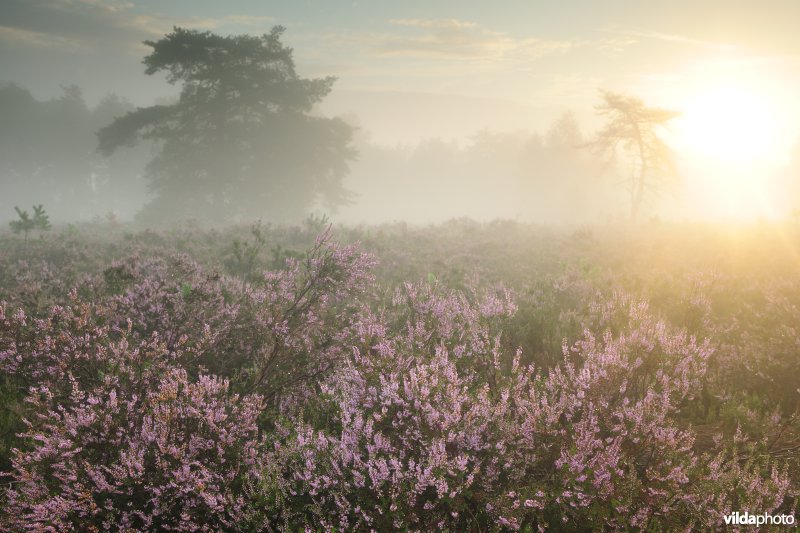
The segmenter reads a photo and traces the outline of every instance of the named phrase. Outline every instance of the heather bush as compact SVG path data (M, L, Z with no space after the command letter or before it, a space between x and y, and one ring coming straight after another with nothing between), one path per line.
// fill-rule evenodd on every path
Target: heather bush
M390 308L377 314L366 313L356 327L359 337L346 366L323 384L321 391L298 416L288 418L276 432L272 451L264 461L265 483L258 487L259 500L284 502L273 516L274 524L318 524L328 528L422 529L478 525L482 492L494 488L483 480L484 465L495 455L492 439L500 428L490 401L492 383L501 371L497 318L515 312L507 291L491 291L471 303L465 295L447 291L442 293L425 284L407 284L396 291Z
M105 374L97 386L85 389L75 377L68 375L72 390L67 401L60 400L45 386L32 387L27 399L32 412L22 436L27 442L25 448L14 450L12 475L15 482L6 494L6 524L9 528L50 530L110 528L145 530L212 531L235 528L246 506L240 488L252 474L259 447L257 419L262 407L260 397L229 395L229 382L216 377L202 375L190 382L185 370L171 366L165 346L155 339L132 348L123 341L111 346L117 367L113 374Z
M768 409L770 405L778 404L786 417L800 410L800 388L796 379L800 372L800 358L796 357L800 349L800 280L794 277L787 279L769 279L750 287L735 309L733 320L738 327L722 338L726 353L724 368L727 372L722 378L723 383L729 383L732 389L760 397L764 403L760 407ZM729 324L718 323L719 328L732 329Z
M780 280L756 264L720 272L687 262L686 269L663 262L655 275L642 270L652 250L633 247L624 262L601 234L558 242L552 234L530 235L512 224L487 227L457 222L435 230L394 227L342 231L351 242L363 237L364 245L333 243L330 228L315 239L308 235L325 221L311 220L305 228L259 227L255 254L240 247L238 259L229 242L247 228L203 232L196 228L108 237L86 230L79 236L22 244L12 238L0 250L0 421L3 487L0 497L0 528L11 530L355 530L717 529L729 511L796 513L800 473L797 461L796 314L798 275L788 267Z
M458 324L462 344L448 337L455 319L467 316L484 318L502 310L495 298L453 312L459 298L430 299L430 289L406 287L394 304L406 304L411 312L400 337L385 339L388 328L375 318L365 326L367 346L355 350L347 369L328 382L308 412L285 423L266 462L258 501L281 502L273 510L274 526L302 523L330 528L421 529L463 529L499 525L513 529L535 527L659 528L720 525L724 510L745 503L772 511L784 502L790 482L786 469L767 460L735 462L736 477L719 467L725 453L721 449L713 461L694 451L694 434L681 415L700 387L712 348L652 317L644 303L622 296L602 310L605 318L623 313L628 317L618 337L608 332L599 339L587 331L582 340L564 350L564 362L547 374L520 367L517 355L510 372L503 371L496 344L475 343L484 336L479 319ZM418 313L418 309L442 311L445 301L454 307L443 313Z
M264 272L259 280L251 282L226 277L205 268L185 255L143 260L133 256L126 262L115 262L103 275L109 297L102 311L104 320L113 331L120 331L129 327L134 338L143 339L157 330L170 350L182 345L187 359L181 363L191 374L206 371L232 379L237 392L261 392L269 404L275 406L294 389L305 389L328 371L340 360L349 332L348 326L357 297L367 286L372 258L351 247L328 244L329 235L324 233L302 259L289 258L281 270Z

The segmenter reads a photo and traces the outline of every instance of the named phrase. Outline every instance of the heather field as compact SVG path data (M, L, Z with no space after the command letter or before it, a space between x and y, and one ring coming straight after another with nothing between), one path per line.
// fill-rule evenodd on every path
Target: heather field
M789 0L478 2L458 0L392 2L249 0L0 0L0 532L313 532L774 531L800 527L800 63L800 2Z
M423 228L404 224L346 227L313 218L298 226L255 225L205 229L186 224L156 233L112 222L62 226L26 237L0 229L0 529L11 531L117 530L232 531L298 530L455 531L635 529L660 531L724 529L729 512L795 515L800 491L800 265L798 224L751 223L738 226L647 222L564 230L505 221L478 223L465 218Z

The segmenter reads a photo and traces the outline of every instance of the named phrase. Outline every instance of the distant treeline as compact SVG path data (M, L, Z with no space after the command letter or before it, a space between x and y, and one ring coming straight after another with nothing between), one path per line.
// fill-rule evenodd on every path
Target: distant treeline
M368 131L359 127L356 119L346 119L355 131L351 147L358 154L341 183L350 200L341 205L334 218L339 221L376 223L399 220L425 224L464 216L483 220L507 218L533 222L583 224L627 216L626 191L618 183L627 166L610 161L588 147L592 140L569 111L542 133L480 131L461 143L430 138L413 145L386 146L371 142ZM0 88L0 220L14 218L14 206L44 205L54 222L113 216L124 220L136 217L147 226L157 221L142 210L153 197L148 191L146 168L159 148L157 141L147 140L105 156L98 152L98 131L134 110L133 104L112 93L93 106L86 103L78 86L63 86L61 96L48 100L37 100L28 89L10 83ZM792 197L797 194L799 150L777 178ZM656 202L675 203L675 198L669 194L662 198L649 198L648 213L660 213ZM266 203L261 213L256 204L247 213L247 218L273 219ZM330 207L318 202L297 216L302 218L312 211L326 211ZM224 170L215 179L229 187L235 185ZM202 220L205 210L197 208L191 215ZM187 202L200 207L196 199Z
M115 118L133 110L133 105L117 95L110 94L93 107L87 105L80 88L74 85L62 87L62 96L46 101L38 100L26 89L14 84L0 86L0 169L0 207L4 218L13 216L13 205L44 204L55 220L84 219L113 213L121 217L130 217L140 208L144 198L145 187L141 175L150 155L150 146L144 144L107 158L97 153L97 131Z
M40 102L26 89L11 83L0 87L0 214L11 217L15 205L43 205L55 222L106 216L137 219L147 225L164 225L191 218L213 225L258 219L293 223L319 210L333 214L342 222L382 222L396 220L427 223L462 217L582 224L609 218L667 215L679 202L667 192L679 192L682 177L675 154L661 137L662 129L678 113L648 106L637 97L604 91L596 111L606 119L603 129L586 136L573 116L567 112L544 133L482 131L461 143L432 139L410 146L383 147L370 142L368 134L343 117L324 117L318 106L328 96L337 78L301 78L295 67L292 49L281 42L284 27L276 26L264 36L226 36L178 28L157 41L144 41L153 51L143 59L146 75L166 74L166 82L181 89L175 101L139 108L112 93L90 108L77 85L65 86L60 97ZM798 155L775 178L783 197L797 197ZM717 201L713 194L705 193L709 203Z
M541 222L585 222L624 212L624 206L598 157L584 147L586 139L573 115L566 113L544 133L480 131L463 144L436 139L421 140L418 144L392 147L371 143L366 135L356 136L354 144L359 154L343 184L354 193L351 203L339 209L339 217L353 222L403 219L422 223L463 216L486 219L511 218ZM44 204L55 221L103 217L112 213L119 218L132 218L147 202L145 168L153 156L154 143L143 143L106 157L98 153L97 131L135 109L131 103L111 93L92 108L84 99L79 86L64 86L60 97L39 101L27 89L11 83L0 87L0 112L5 119L0 124L0 208L5 217L12 217L14 205Z
M341 212L350 222L365 221L405 220L420 223L428 223L466 216L484 220L507 218L544 223L586 223L610 216L623 216L626 212L624 192L616 186L606 161L588 148L588 140L573 115L567 112L543 133L481 131L462 144L435 139L422 141L416 145L389 147L359 142L360 156L345 184L359 195L356 204Z

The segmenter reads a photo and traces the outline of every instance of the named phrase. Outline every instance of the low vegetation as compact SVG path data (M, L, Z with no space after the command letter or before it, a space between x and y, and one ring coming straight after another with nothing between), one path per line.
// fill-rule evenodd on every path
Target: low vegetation
M650 225L557 231L506 222L478 224L464 219L425 229L396 225L327 229L316 219L296 228L261 225L206 231L187 226L164 232L134 232L121 225L69 226L28 242L9 232L0 234L0 500L0 528L11 530L127 529L187 531L309 529L440 530L635 529L720 529L728 512L795 514L800 480L799 371L800 276L793 244L800 238L798 227L761 224L733 229L710 226Z

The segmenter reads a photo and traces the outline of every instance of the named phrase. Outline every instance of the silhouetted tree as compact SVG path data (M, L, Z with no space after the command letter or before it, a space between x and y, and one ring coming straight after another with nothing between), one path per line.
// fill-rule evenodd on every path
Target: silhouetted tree
M100 157L96 152L96 133L99 128L108 124L114 117L124 115L134 107L115 95L106 96L93 110L86 103L78 86L64 86L58 98L42 101L34 98L28 90L13 84L0 85L0 208L0 213L8 213L14 204L44 202L54 219L67 219L86 218L113 210L123 214L132 214L133 210L140 207L144 197L144 188L136 179L142 172L147 160L144 156L150 154L147 146L110 159Z
M261 37L243 35L224 37L210 33L177 28L157 42L145 41L153 50L144 60L147 75L165 71L170 84L181 84L180 98L176 104L140 108L116 120L99 132L99 150L108 155L121 146L133 144L141 137L161 142L161 150L146 168L150 191L156 196L142 214L148 220L197 216L217 221L238 216L266 216L273 219L293 218L304 213L319 198L334 207L347 201L347 193L340 183L356 153L350 145L353 128L340 119L314 116L309 113L330 91L335 78L303 79L296 73L291 49L281 43L282 27L277 26Z
M551 125L547 131L545 137L547 147L553 150L557 150L570 152L578 148L584 144L584 138L577 120L571 111L566 111L554 122Z
M640 212L646 191L658 192L665 178L674 175L674 153L658 135L659 129L672 119L680 114L676 111L647 107L641 99L608 91L602 91L603 102L596 108L599 114L608 117L607 123L591 145L599 151L615 155L620 149L630 157L633 162L630 178L624 181L629 187L631 211L631 217L634 221Z

